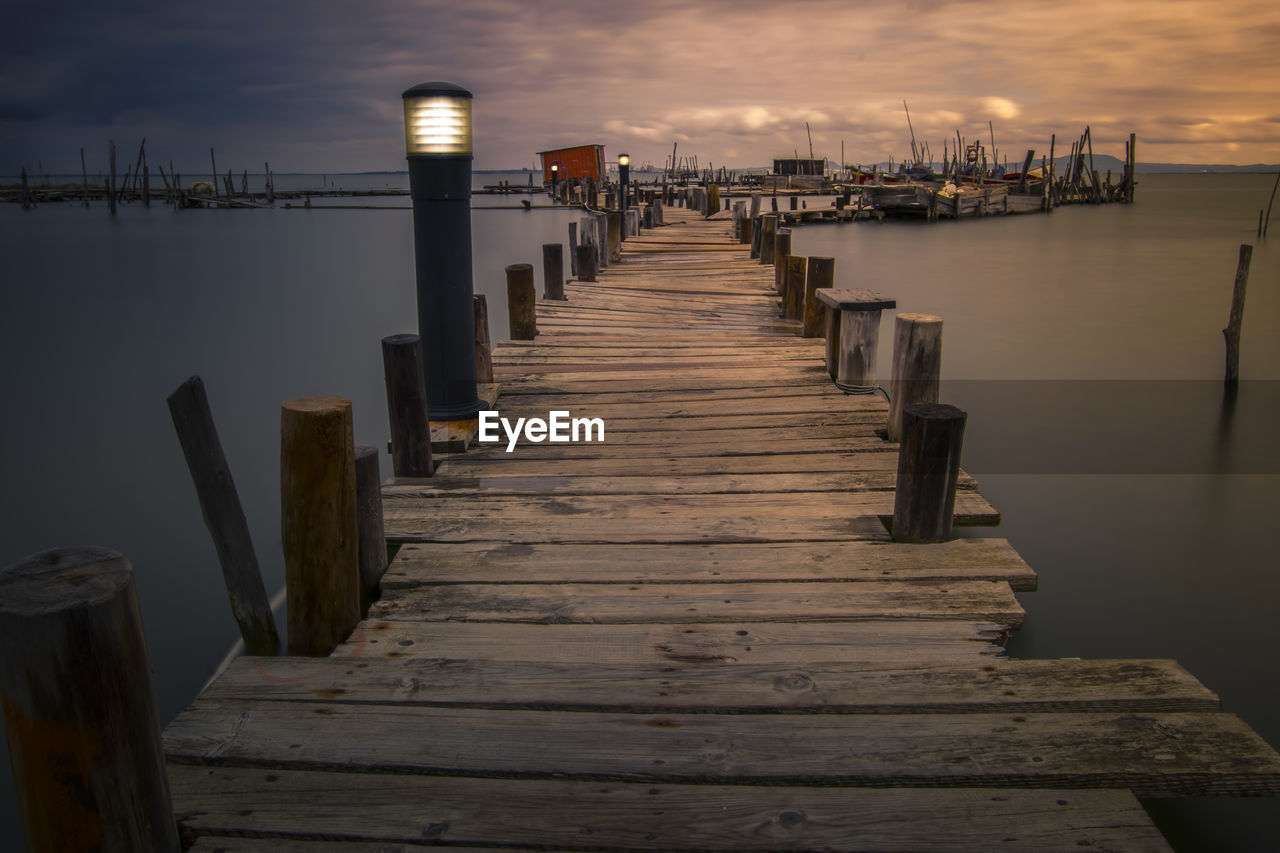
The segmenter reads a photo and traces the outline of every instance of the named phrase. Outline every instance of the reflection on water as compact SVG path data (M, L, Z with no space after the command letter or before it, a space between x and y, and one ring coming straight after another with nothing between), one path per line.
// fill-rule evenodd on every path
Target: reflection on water
M964 463L1006 519L999 529L1041 575L1040 591L1020 596L1030 615L1009 649L1018 656L1175 656L1274 744L1280 744L1280 705L1275 694L1279 583L1271 531L1280 501L1280 454L1272 437L1280 403L1280 302L1276 255L1263 243L1255 251L1244 324L1241 392L1223 404L1222 343L1238 243L1253 240L1251 220L1271 186L1265 176L1144 176L1136 204L969 222L814 225L794 230L795 252L836 257L837 285L870 287L898 300L899 309L943 315L945 396L969 411ZM164 398L193 372L202 375L270 590L282 584L278 506L278 405L291 397L326 394L352 399L357 442L382 447L387 431L378 340L415 325L411 216L404 210L174 211L125 207L114 221L102 209L50 204L31 212L0 206L0 242L7 307L0 315L7 417L2 421L7 487L0 496L0 559L6 563L48 547L94 544L118 548L135 563L162 719L169 720L191 699L236 636L217 565L168 415ZM488 294L494 340L506 337L504 266L532 262L540 279L540 243L565 241L568 212L474 211L475 288ZM1167 831L1187 832L1187 849L1268 849L1280 826L1274 801L1161 805ZM19 833L8 773L0 775L0 843ZM888 311L879 362L888 365L892 339ZM400 177L332 176L342 186ZM526 177L478 175L476 185Z

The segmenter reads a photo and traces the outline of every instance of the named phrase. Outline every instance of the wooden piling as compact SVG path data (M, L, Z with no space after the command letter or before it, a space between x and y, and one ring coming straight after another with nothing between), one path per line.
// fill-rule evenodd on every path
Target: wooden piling
M778 226L778 216L774 214L765 214L762 218L761 238L759 260L762 265L775 264L775 238Z
M803 320L803 302L805 287L805 277L808 261L807 257L787 254L784 262L785 270L783 286L783 294L784 312L787 319Z
M492 349L487 308L487 300L485 294L473 294L474 331L474 344L477 382L483 384L491 384L494 380L492 357Z
M620 258L622 238L622 214L618 211L612 211L606 214L606 231L608 262L612 263L617 262Z
M354 450L356 489L357 545L359 573L359 618L364 618L370 606L379 596L380 582L387 565L387 553L383 519L380 470L377 448L361 444Z
M431 449L431 438L420 337L415 334L399 334L383 338L381 342L391 441L394 477L431 477L434 470Z
M174 820L146 645L132 567L123 555L101 547L45 551L3 569L0 576L0 689L11 764L29 850L34 853L99 850L171 852L179 849L178 827Z
M896 317L892 369L889 394L889 409L886 428L886 438L894 443L900 440L903 411L907 406L917 403L937 403L940 381L942 319L933 315L914 313L900 313Z
M786 258L790 255L792 238L791 228L778 228L775 233L773 242L774 248L773 252L775 271L775 291L784 296L784 308L785 306L785 288Z
M818 289L832 288L834 284L834 257L809 256L805 279L802 317L803 321L802 336L808 338L822 337L825 331L825 312L824 307L815 294Z
M289 655L325 657L351 633L359 619L359 583L356 490L351 402L333 397L310 397L286 401L281 408L281 497L282 541L286 574Z
M89 207L88 193L87 170L83 146L80 149L80 157L82 165L82 206Z
M1226 342L1226 368L1224 382L1229 389L1234 390L1239 386L1239 347L1245 297L1253 247L1248 244L1241 244L1233 290L1233 294L1228 326L1222 331Z
M508 302L509 335L512 340L532 340L537 336L536 319L536 294L532 264L519 263L505 266Z
M950 539L966 413L953 406L936 403L915 403L903 409L901 441L898 460L892 535L895 542L940 542Z
M707 197L705 215L709 216L720 211L720 188L718 184L712 184L706 189Z
M578 277L578 223L573 221L568 223L569 243L570 271L571 276Z
M597 281L596 262L597 257L595 247L587 242L576 247L577 264L577 280L582 281L593 282Z
M190 472L205 523L215 547L232 611L249 655L278 655L280 643L246 518L217 433L201 377L193 375L167 398L172 420Z
M744 217L739 224L739 243L750 245L753 241L753 220L749 217Z
M563 252L563 244L557 243L547 243L542 245L544 278L544 299L565 301L565 284Z

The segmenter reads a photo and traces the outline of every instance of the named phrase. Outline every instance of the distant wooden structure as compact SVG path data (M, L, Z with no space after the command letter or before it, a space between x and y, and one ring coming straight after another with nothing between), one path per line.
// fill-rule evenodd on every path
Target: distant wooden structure
M773 174L783 176L822 176L825 171L826 163L825 159L818 158L814 159L806 158L774 158L773 163Z
M544 183L549 184L552 180L551 165L559 165L556 175L558 182L573 179L599 181L605 178L604 146L600 144L588 144L537 152L541 160Z

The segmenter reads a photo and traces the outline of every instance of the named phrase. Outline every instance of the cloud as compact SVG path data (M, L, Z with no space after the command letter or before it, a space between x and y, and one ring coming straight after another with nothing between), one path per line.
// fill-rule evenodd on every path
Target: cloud
M1020 107L1010 99L996 96L989 96L978 99L979 111L1000 119L1015 119L1022 113Z

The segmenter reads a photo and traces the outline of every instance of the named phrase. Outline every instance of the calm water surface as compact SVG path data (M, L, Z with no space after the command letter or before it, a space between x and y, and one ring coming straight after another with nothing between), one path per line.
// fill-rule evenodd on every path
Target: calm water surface
M970 412L964 462L1006 520L1000 529L976 534L1006 536L1041 576L1040 591L1020 595L1029 619L1009 648L1018 657L1175 657L1270 741L1280 745L1276 651L1280 644L1280 580L1271 528L1280 506L1280 463L1274 439L1280 396L1280 261L1253 229L1273 180L1268 176L1161 176L1143 176L1137 204L935 225L901 222L806 226L793 232L796 253L835 256L838 286L870 287L898 300L899 310L936 313L945 319L944 397ZM174 211L126 206L117 217L67 204L23 212L15 205L0 206L0 248L6 309L0 316L6 403L0 561L67 545L107 545L126 553L136 568L161 716L166 722L191 700L237 636L213 552L167 412L165 397L192 373L203 377L270 590L283 584L278 507L279 404L288 398L321 394L352 399L357 443L384 446L387 434L379 339L416 326L410 213L406 210ZM540 244L565 241L568 211L477 210L473 214L476 289L488 294L495 340L506 336L504 265L529 261L540 272ZM1280 833L1280 810L1274 800L1148 802L1181 850L1272 850ZM1239 243L1256 243L1245 317L1241 391L1233 410L1221 406L1222 341ZM20 839L10 778L0 773L0 850ZM403 186L404 176L330 176L333 184L350 188ZM882 331L881 380L887 380L892 325L888 315ZM476 184L526 181L515 175L476 175ZM518 198L476 196L475 205L519 204Z

